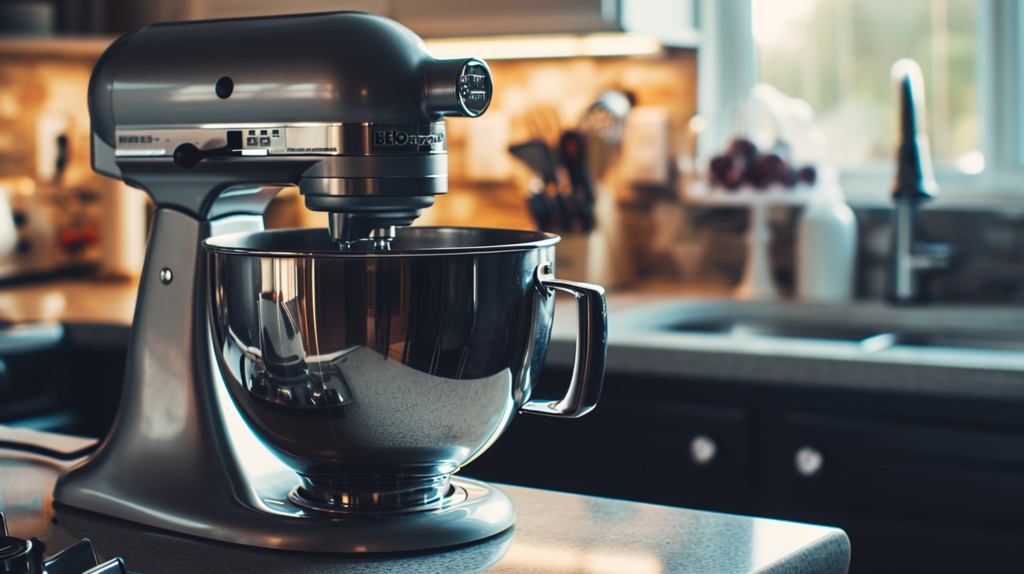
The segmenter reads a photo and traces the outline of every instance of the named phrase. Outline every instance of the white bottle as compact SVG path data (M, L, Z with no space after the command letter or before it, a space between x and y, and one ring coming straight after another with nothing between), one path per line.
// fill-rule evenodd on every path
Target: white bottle
M797 231L796 264L796 290L798 298L808 301L839 303L852 300L857 247L857 227L855 215L845 201L836 170L820 169L819 179L800 218Z

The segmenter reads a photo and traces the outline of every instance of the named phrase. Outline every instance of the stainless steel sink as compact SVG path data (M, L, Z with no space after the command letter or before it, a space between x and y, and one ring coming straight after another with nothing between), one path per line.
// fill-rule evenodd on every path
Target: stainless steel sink
M795 339L855 343L865 352L875 352L897 346L992 350L997 351L1024 351L1024 311L1016 308L945 306L896 307L878 303L858 303L839 305L802 304L798 303L770 304L735 302L686 302L673 304L660 304L631 315L617 327L629 330L642 330L696 335L701 334L737 340L762 339Z

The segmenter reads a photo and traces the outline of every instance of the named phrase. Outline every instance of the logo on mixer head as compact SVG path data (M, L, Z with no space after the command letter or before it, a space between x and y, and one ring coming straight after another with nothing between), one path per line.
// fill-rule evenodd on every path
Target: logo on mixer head
M385 146L402 146L431 147L444 141L444 134L417 135L395 130L374 131L374 146L378 147Z
M154 137L151 135L122 135L118 137L118 144L148 144L154 142Z

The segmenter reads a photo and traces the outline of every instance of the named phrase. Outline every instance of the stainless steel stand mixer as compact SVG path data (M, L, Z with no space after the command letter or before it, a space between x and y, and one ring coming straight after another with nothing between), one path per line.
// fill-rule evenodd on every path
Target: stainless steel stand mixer
M491 101L491 77L479 59L436 61L418 36L391 20L361 13L341 12L153 25L118 39L98 61L89 87L94 169L147 191L157 205L135 312L123 398L115 426L96 454L64 475L54 491L55 502L181 533L255 546L317 552L374 552L436 548L485 538L508 529L515 519L511 503L498 488L450 475L496 440L517 411L574 418L595 407L603 378L607 327L602 288L554 279L554 235L531 231L406 227L448 187L444 116L479 116ZM546 352L554 306L553 288L575 293L579 312L576 368L567 396L557 403L529 399ZM263 231L262 213L274 194L285 186L298 186L309 209L329 212L330 229Z

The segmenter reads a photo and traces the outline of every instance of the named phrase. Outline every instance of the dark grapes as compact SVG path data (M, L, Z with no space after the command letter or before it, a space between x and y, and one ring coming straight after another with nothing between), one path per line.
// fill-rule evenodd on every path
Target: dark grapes
M754 163L758 152L756 145L748 139L742 138L736 138L731 143L727 151L728 155L741 156L749 163Z
M777 184L791 189L799 183L813 185L816 179L816 170L812 165L797 169L790 164L789 147L781 141L767 153L761 153L753 142L744 138L736 138L730 143L725 154L713 157L709 166L709 179L713 184L735 189L746 183L757 189L764 189Z
M758 156L749 174L748 179L752 185L758 188L766 188L778 179L779 169L784 163L782 159L777 155L773 154L767 154Z

